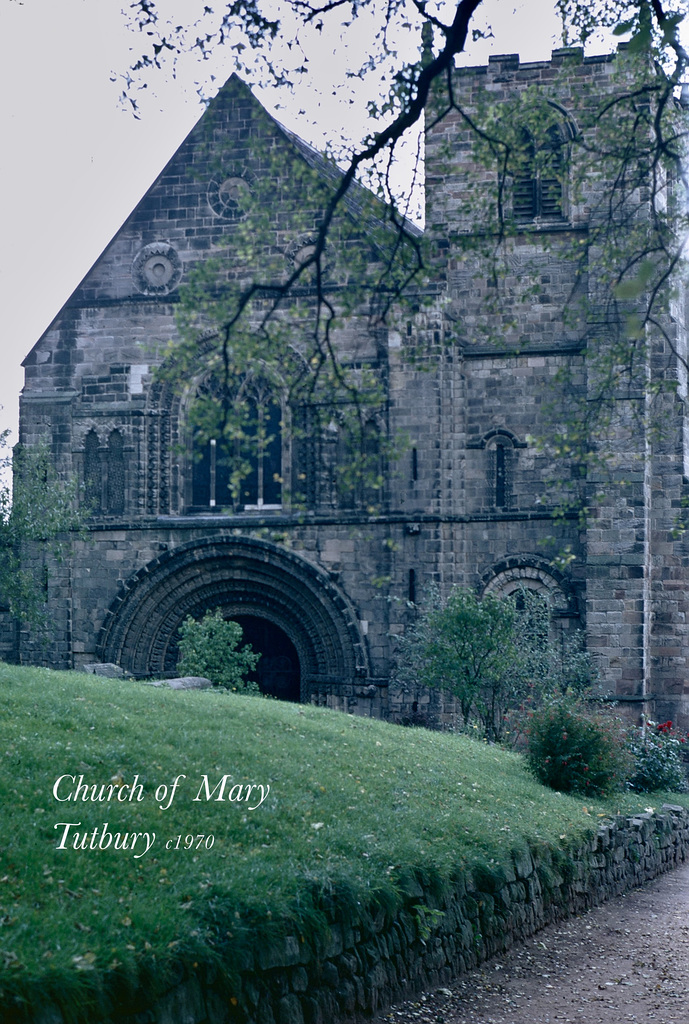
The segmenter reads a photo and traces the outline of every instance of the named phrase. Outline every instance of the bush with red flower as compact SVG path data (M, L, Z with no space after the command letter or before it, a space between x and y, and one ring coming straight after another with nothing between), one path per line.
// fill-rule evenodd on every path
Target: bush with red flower
M605 707L588 703L580 699L563 698L549 702L532 713L527 730L527 760L532 771L542 783L558 791L597 796L604 796L623 786L631 765L621 722Z
M682 757L682 746L686 741L686 736L677 732L671 720L659 724L647 720L645 729L636 729L630 737L629 748L634 760L634 769L628 782L628 787L638 792L668 791L688 792L687 776Z

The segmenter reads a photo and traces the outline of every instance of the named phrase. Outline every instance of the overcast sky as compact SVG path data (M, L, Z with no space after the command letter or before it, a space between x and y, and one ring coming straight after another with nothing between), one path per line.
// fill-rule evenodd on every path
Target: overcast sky
M111 78L127 71L137 39L126 29L120 0L0 0L0 140L0 192L3 212L0 251L0 308L2 312L0 347L0 427L16 427L18 396L24 381L21 362L203 112L196 87L199 80L211 92L213 74L218 86L234 71L232 58L219 52L211 63L188 60L176 72L150 79L156 94L147 96L138 121L118 104L120 88ZM343 89L334 100L331 94L349 54L334 40L329 47L325 42L311 59L312 81L320 87L318 93L302 90L294 103L276 110L274 105L287 102L282 94L264 93L259 97L287 125L317 146L328 127L351 124L358 117ZM496 38L472 45L464 63L483 64L490 53L519 52L523 60L546 59L558 41L559 28L550 0L523 0L519 3L492 0L485 8ZM362 22L359 41L365 54L370 27Z

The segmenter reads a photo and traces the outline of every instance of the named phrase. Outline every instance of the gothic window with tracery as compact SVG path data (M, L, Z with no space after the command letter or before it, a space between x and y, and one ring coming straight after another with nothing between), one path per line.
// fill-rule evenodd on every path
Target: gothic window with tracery
M283 439L283 418L282 403L276 387L266 376L250 372L234 378L230 389L223 389L215 377L208 378L199 390L198 399L227 403L225 429L215 437L208 437L208 431L195 430L191 504L194 509L232 508L236 511L243 511L279 509L282 505Z

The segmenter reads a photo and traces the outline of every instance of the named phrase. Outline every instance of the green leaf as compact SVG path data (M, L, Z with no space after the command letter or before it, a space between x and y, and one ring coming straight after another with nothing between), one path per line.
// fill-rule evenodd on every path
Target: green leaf
M630 40L626 51L633 54L642 52L650 48L652 40L650 28L646 26L642 26L639 30Z
M639 266L635 277L620 281L615 288L615 294L618 299L623 300L636 298L642 293L652 278L656 270L655 263L651 260L644 260Z
M635 25L635 19L631 19L616 26L613 30L613 36L619 36L624 35L631 31Z

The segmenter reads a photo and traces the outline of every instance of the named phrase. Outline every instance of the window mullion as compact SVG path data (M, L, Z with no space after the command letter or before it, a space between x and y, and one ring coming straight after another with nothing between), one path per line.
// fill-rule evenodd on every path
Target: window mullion
M257 504L260 509L263 505L264 489L264 453L265 449L264 426L264 407L262 403L257 403Z
M209 443L210 447L210 469L209 492L209 506L213 509L216 505L216 474L217 444L216 439L212 438Z

